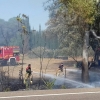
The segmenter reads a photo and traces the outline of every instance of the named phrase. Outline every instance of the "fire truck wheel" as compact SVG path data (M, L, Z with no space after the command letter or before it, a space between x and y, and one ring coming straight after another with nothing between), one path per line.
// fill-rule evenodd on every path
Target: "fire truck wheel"
M6 66L7 64L7 60L3 60L1 63L1 65Z
M16 65L16 62L14 58L11 58L10 61L10 65L12 66Z

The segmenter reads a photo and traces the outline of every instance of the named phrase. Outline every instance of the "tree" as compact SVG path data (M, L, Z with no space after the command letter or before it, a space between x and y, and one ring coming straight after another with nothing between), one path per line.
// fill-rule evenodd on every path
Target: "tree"
M76 14L77 18L76 18L77 20L75 21L78 21L79 29L83 30L82 31L80 31L80 35L81 33L83 37L83 59L82 74L82 79L84 83L85 81L85 83L89 81L89 77L88 66L88 54L89 38L89 33L91 26L91 24L92 26L95 20L95 16L97 16L96 2L93 0L88 0L90 1L86 0L82 1L84 0L66 0L68 1L64 0L61 0L61 4L62 3L68 8L70 16L71 15L73 15L73 13Z
M56 19L56 23L55 26L52 27L54 27L57 26L60 33L62 29L62 33L65 33L65 36L68 36L66 31L67 31L73 35L75 34L75 39L78 35L75 33L79 33L80 34L83 50L83 57L82 64L83 62L82 71L82 81L86 83L89 81L88 63L88 54L89 38L89 32L91 28L91 27L95 21L95 16L97 16L97 13L96 4L95 0L83 0L85 1L81 0L53 0L54 1L53 4L56 4L57 8L56 9L57 11L55 21ZM63 25L61 26L65 26L61 28L59 28L58 25L59 23ZM62 23L60 23L62 19L63 19L64 22ZM59 16L59 14L61 18L58 21ZM52 22L50 19L51 24L49 23L50 26L52 24ZM62 13L62 18L61 16ZM50 0L48 0L50 1L52 0ZM65 27L65 31L64 29ZM78 31L75 31L76 30ZM75 32L72 32L73 31Z
M23 62L24 62L24 57L26 52L29 50L29 34L31 33L29 31L30 31L30 27L29 27L29 18L27 16L23 14L16 17L16 19L18 21L18 25L19 25L18 30L20 34L20 37L21 37L21 47L23 47L21 48L22 49L22 66L21 66L21 70L20 70L21 71L21 76L20 76L22 80L22 84L23 84ZM27 20L28 19L28 20ZM27 20L27 21L26 20Z

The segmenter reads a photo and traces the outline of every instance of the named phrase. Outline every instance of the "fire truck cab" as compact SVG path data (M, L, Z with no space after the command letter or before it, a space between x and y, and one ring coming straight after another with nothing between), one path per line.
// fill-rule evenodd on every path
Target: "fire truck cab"
M19 46L0 46L0 63L6 65L4 64L14 65L20 60L19 57L19 53L20 51Z

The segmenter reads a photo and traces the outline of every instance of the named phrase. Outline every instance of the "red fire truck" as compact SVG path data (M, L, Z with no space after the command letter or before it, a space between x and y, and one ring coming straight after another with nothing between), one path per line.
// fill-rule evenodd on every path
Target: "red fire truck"
M14 65L20 60L19 57L19 53L20 51L19 46L0 46L0 63L3 64L7 64Z

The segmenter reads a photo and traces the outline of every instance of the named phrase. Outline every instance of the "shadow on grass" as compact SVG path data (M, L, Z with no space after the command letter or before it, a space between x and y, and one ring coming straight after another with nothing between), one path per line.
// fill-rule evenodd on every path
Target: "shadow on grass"
M0 64L0 67L12 66L24 65L27 63L19 63L15 65L10 65L4 64Z

